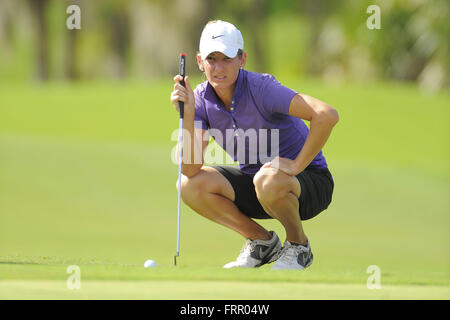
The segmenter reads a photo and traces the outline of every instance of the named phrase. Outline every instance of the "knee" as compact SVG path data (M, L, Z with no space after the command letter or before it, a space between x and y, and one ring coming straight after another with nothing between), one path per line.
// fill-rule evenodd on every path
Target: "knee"
M197 201L200 199L201 195L205 188L207 183L205 180L203 175L198 174L189 178L183 174L181 177L181 194L180 192L181 198L187 205L192 201ZM177 179L176 184L177 192L180 187Z
M182 175L181 178L181 194L180 192L181 197L185 203L189 202L191 198L192 199L198 198L199 195L201 191L201 182L196 176L189 178L186 176ZM176 182L176 187L177 191L180 191L180 184L178 180Z
M269 205L286 196L289 191L289 188L285 177L283 177L284 173L280 172L275 169L271 168L262 168L254 177L253 182L258 199L264 204Z

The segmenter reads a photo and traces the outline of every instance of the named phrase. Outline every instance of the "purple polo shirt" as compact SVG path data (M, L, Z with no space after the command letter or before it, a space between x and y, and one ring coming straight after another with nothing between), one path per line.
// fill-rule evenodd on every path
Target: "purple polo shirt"
M199 85L194 89L195 101L195 127L208 130L217 143L227 152L234 161L238 161L240 169L245 173L253 176L263 164L278 156L294 160L302 148L310 130L301 119L289 115L289 105L296 92L282 85L271 74L262 74L240 70L229 112L225 107L207 80ZM321 150L310 164L310 168L327 168L327 164Z

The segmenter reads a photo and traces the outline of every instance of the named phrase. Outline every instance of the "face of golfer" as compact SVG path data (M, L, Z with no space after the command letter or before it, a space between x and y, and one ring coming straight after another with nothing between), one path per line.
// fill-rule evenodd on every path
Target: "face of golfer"
M246 58L246 53L244 52L241 56L237 55L236 57L230 58L220 52L213 52L207 56L203 61L198 54L197 59L199 66L200 70L204 71L209 82L216 90L226 89L232 87L235 83L237 79L239 73L239 69L245 66Z

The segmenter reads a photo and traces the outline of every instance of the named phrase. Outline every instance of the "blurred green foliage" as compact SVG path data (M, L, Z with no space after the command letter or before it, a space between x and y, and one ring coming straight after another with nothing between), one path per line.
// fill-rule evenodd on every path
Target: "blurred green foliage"
M85 0L3 0L0 4L0 82L37 80L138 79L170 77L177 72L176 60L179 52L186 52L189 58L188 72L199 75L195 60L200 34L207 21L217 19L231 21L242 31L249 56L247 68L253 71L274 73L279 76L320 77L330 82L391 80L416 82L423 88L433 91L450 87L450 44L450 6L447 0L396 0L360 1L304 0L300 1L278 0L226 0L222 1L196 0L185 1L177 0L99 0L94 2ZM67 17L66 8L74 3L81 8L81 30L66 30ZM370 4L380 7L381 29L370 30L365 23L372 13L366 10Z

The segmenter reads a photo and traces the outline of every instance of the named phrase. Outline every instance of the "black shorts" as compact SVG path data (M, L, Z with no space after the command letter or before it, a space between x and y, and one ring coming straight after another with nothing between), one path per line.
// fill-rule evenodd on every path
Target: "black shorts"
M327 208L331 202L334 186L334 182L331 173L327 168L323 169L308 168L296 176L301 186L301 192L299 200L299 212L301 220L307 220L312 218ZM265 211L257 198L255 188L253 182L253 177L242 172L238 167L226 166L210 166L222 174L231 184L235 193L235 203L241 212L251 218L260 219L273 219Z

